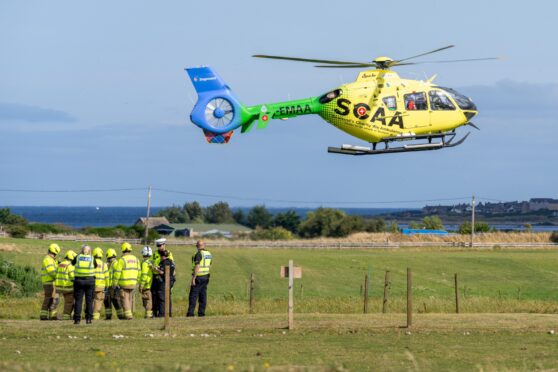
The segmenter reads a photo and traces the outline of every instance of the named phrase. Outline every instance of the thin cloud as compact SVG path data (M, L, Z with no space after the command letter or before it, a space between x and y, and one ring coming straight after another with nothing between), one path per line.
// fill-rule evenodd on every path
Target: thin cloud
M40 123L44 122L51 123L73 123L77 121L77 119L63 111L22 104L2 102L0 102L0 121L7 122L17 122Z
M507 111L515 113L522 113L535 116L544 115L554 112L558 112L558 84L537 84L507 80L500 80L493 85L483 86L472 86L459 88L459 91L471 97L478 107L480 111Z

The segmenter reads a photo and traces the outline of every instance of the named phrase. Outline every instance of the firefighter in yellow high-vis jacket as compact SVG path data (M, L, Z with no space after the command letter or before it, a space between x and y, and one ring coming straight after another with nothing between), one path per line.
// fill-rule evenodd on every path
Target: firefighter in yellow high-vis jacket
M75 269L71 262L77 255L73 250L69 250L62 261L58 265L56 274L55 285L56 292L64 297L64 302L62 320L70 320L72 316L74 305L74 295L73 291L74 281L74 273Z
M44 291L44 299L41 307L40 318L42 320L57 320L57 311L56 309L59 301L54 284L56 278L56 274L58 263L56 260L56 256L60 253L60 248L57 243L50 244L46 255L43 259L41 269L41 279Z
M140 265L139 261L132 253L132 245L126 242L121 245L122 256L115 265L113 276L112 288L120 290L120 297L124 313L124 318L128 320L133 319L132 306L133 296L133 292L136 287L140 273Z

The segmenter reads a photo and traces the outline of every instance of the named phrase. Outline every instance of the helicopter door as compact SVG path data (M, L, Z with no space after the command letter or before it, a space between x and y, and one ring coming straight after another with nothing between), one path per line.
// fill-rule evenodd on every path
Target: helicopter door
M455 105L446 93L440 90L432 90L428 93L430 101L430 123L433 128L438 129L445 130L445 127L451 127L460 120L461 116Z
M405 127L410 129L414 128L427 127L430 125L430 121L427 100L425 92L412 92L414 93L404 94L404 103L407 116L405 120Z

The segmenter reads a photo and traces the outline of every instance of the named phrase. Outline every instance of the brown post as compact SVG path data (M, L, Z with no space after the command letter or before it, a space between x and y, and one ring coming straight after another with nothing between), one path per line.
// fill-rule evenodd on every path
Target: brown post
M252 314L254 313L255 303L255 295L254 291L255 281L255 275L253 272L250 277L249 296L249 313Z
M293 294L294 278L294 267L293 260L289 260L288 273L288 329L291 330L294 328L294 298Z
M368 312L369 298L369 278L367 274L365 275L364 284L364 297L363 295L364 300L364 304L363 309L364 314L367 314Z
M388 300L389 282L389 271L386 271L385 274L385 279L383 296L382 313L386 313L387 311L388 304Z
M456 312L458 315L459 311L459 299L458 280L458 275L456 272L454 276L455 286L455 300Z
M411 328L412 324L412 273L411 268L407 268L407 328Z
M165 303L164 308L165 312L164 329L168 330L170 326L170 272L170 266L166 265L168 266L165 266L165 273L164 271L165 279Z

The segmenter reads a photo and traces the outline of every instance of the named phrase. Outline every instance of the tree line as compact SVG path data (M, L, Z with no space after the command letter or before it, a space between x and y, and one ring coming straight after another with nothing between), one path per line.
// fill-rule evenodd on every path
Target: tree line
M270 239L275 240L288 239L296 237L306 238L327 237L344 237L357 232L400 232L397 221L386 222L383 218L366 218L355 215L349 215L341 210L321 207L309 213L303 219L295 210L289 210L275 214L271 213L264 205L257 205L245 212L241 209L232 209L227 202L221 201L207 207L203 207L195 201L186 203L182 206L172 206L158 211L157 216L164 216L172 223L237 223L253 229L252 238L257 239ZM443 230L445 226L439 216L428 216L419 221L413 221L409 222L409 228L418 229ZM485 222L475 222L475 232L489 232L493 229ZM471 224L467 222L461 225L458 232L464 234L471 233Z

